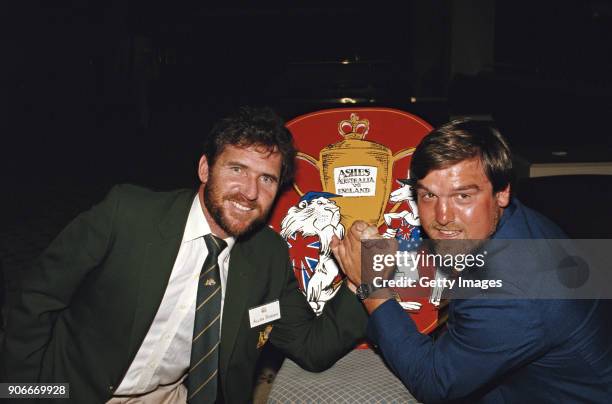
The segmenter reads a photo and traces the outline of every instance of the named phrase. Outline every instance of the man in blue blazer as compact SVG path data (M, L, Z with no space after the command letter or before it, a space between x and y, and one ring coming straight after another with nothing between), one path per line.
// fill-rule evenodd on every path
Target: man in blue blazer
M587 402L608 403L612 401L612 329L606 300L537 300L499 294L495 299L475 298L449 301L448 330L435 341L418 332L413 322L385 290L376 290L362 279L360 238L378 238L376 229L363 222L356 222L343 241L333 240L332 249L349 278L358 288L358 295L369 313L368 335L380 349L386 361L416 398L424 402L456 401L498 403ZM510 194L512 159L506 142L497 131L484 124L471 121L454 121L433 131L423 139L413 155L410 174L417 192L418 211L423 229L434 244L443 245L448 240L524 239L551 239L564 237L563 232L545 217L526 207ZM538 252L520 251L518 256L501 252L487 270L489 279L499 277L518 285L527 284L524 264L531 263L533 269L555 263L553 251Z

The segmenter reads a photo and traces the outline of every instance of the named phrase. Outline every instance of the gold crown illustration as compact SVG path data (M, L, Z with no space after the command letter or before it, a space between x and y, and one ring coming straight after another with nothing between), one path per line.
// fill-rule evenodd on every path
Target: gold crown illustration
M339 122L338 127L339 134L346 139L364 139L367 134L369 130L369 121L365 119L360 120L358 115L356 113L352 113L349 120L343 120Z

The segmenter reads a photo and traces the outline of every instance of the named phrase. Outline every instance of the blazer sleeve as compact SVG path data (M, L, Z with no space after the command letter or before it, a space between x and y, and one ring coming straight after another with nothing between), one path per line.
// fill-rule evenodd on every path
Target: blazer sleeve
M412 321L395 301L387 301L372 313L368 326L368 335L379 347L388 364L418 401L433 402L462 398L486 388L488 384L498 377L531 361L546 351L551 340L545 336L545 328L531 302L524 300L495 300L473 299L460 301L452 314L456 320L449 323L448 330L434 343L430 337L420 334Z
M7 308L7 324L0 370L3 380L18 382L37 382L47 346L52 338L54 325L59 313L68 307L74 293L88 273L102 262L112 242L113 223L119 203L119 187L115 187L102 202L76 217L56 238L37 260L31 269L23 275L18 297L14 303Z
M352 349L359 340L364 339L367 323L367 313L356 297L346 286L343 282L337 294L331 300L327 302L321 315L316 316L299 289L292 269L288 263L286 270L286 286L280 300L281 318L275 325L270 337L272 343L303 368L310 371L322 371L330 367L339 359Z

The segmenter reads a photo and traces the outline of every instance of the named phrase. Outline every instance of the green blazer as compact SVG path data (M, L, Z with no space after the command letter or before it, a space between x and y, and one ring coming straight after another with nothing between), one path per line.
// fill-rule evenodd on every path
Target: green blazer
M194 194L192 190L169 192L155 192L129 185L115 186L104 201L79 216L62 231L24 277L19 302L8 308L7 328L2 358L3 379L7 381L36 382L69 382L72 401L79 403L102 403L108 400L121 382L147 333L160 304L177 255ZM219 373L224 396L227 402L245 402L251 399L256 362L261 350L258 346L259 334L267 325L250 328L247 309L279 299L282 318L274 322L269 341L306 369L314 371L324 370L353 347L356 341L364 337L367 315L353 294L343 285L336 298L326 305L324 313L316 317L300 292L289 264L286 242L270 229L265 227L248 238L239 240L232 249L223 316Z

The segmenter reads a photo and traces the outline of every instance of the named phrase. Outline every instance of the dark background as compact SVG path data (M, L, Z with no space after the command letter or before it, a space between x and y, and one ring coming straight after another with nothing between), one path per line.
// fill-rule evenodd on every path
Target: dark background
M129 182L165 189L194 185L200 143L215 120L242 104L271 104L287 119L319 109L354 105L392 107L415 113L436 126L455 116L467 115L494 120L519 154L530 161L611 161L612 145L609 122L612 111L612 5L609 1L463 0L402 1L401 6L382 3L310 2L290 7L286 1L211 4L201 1L26 1L3 1L0 11L4 30L0 73L2 208L0 256L8 270L25 267L71 218L103 196L112 183ZM342 98L355 100L356 104L342 104ZM554 157L552 152L567 152L565 157Z

